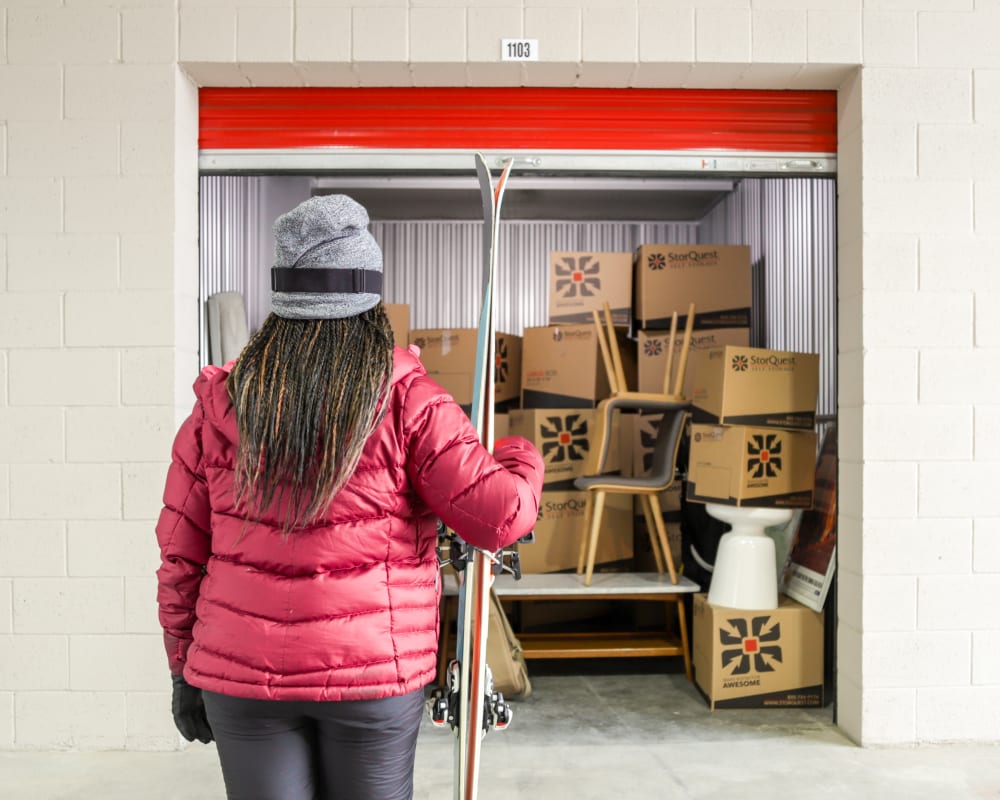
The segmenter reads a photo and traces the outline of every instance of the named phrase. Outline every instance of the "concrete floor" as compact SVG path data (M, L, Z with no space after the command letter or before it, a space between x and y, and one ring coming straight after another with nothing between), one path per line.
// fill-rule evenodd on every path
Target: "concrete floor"
M643 800L748 797L929 800L1000 799L1000 745L963 745L862 749L847 740L832 723L832 709L710 711L696 689L679 674L663 674L663 664L637 661L623 665L609 662L547 668L537 661L531 665L534 694L515 704L514 724L507 731L490 733L485 743L480 788L480 800L605 800L620 798ZM5 800L66 800L80 798L108 800L218 800L225 797L213 746L192 745L183 751L160 753L120 752L0 752L0 796ZM452 796L453 735L425 724L418 745L415 800L443 800Z

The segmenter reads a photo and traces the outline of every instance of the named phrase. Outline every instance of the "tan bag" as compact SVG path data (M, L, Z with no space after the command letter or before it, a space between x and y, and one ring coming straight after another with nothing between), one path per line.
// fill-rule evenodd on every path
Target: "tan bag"
M490 590L490 611L487 644L487 661L493 676L495 690L501 692L506 699L524 699L530 696L532 689L525 661L520 643L513 631L496 591Z

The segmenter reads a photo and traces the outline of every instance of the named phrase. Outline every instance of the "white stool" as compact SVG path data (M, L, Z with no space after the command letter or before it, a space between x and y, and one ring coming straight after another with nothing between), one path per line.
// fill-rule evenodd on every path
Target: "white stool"
M732 529L723 535L720 540L707 599L710 604L730 608L756 610L774 610L778 604L776 554L774 542L765 532L766 527L787 523L793 515L792 509L777 508L743 507L708 503L704 509L712 517L730 525Z

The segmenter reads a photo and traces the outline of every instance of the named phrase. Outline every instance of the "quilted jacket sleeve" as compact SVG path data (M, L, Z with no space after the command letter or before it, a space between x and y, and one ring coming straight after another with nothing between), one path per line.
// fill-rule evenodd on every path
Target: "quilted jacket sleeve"
M200 401L176 434L163 497L163 508L155 528L161 555L161 567L157 570L159 615L171 674L177 675L182 672L188 649L191 643L199 588L210 553L210 507L202 457L201 434L203 413Z
M525 438L507 437L497 442L492 455L480 442L476 431L462 409L435 383L424 375L413 381L405 397L403 414L409 476L418 493L441 520L472 545L494 553L533 530L536 521L544 472L543 461L536 448Z

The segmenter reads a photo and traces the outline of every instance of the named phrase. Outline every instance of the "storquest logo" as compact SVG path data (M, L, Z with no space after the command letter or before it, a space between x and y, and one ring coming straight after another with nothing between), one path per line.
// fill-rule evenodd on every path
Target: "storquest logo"
M584 460L589 449L587 420L582 420L579 414L569 414L565 416L549 416L540 427L542 455L546 462L552 464Z
M661 355L664 351L664 347L663 340L659 338L649 338L644 342L643 349L644 356L655 357Z
M742 675L754 671L759 673L774 671L773 662L782 663L782 648L776 643L780 641L780 623L775 621L768 615L751 617L749 631L746 618L736 618L727 620L727 627L719 627L719 640L723 648L721 652L721 664L724 669L733 665L730 675Z
M748 371L748 360L746 356L738 354L733 356L732 362L731 364L733 371L740 372Z
M665 269L666 265L666 259L663 253L657 252L651 252L647 259L647 266L650 270L657 271Z
M562 256L562 263L555 264L555 291L562 298L591 297L595 296L601 291L600 262L594 259L592 255L583 255L578 258L573 256Z
M747 441L747 470L753 479L766 478L776 478L781 468L782 460L781 456L782 440L778 434L752 434Z

